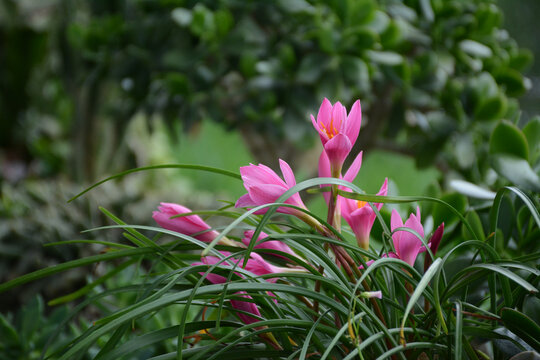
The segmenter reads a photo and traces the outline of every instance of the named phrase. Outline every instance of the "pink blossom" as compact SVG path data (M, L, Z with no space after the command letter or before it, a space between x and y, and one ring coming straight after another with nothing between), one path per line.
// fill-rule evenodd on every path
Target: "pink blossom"
M345 159L348 155L357 139L361 125L361 107L359 99L354 103L348 116L345 108L339 101L332 105L330 101L325 98L320 107L316 119L311 115L312 122L315 128L319 133L323 147L332 165L332 169L338 171L340 170Z
M382 293L379 289L379 291L368 291L360 293L360 297L365 298L377 298L382 299Z
M239 310L252 314L261 318L261 314L256 304L250 301L244 301L236 299L231 299L230 303L233 308ZM226 282L228 280L226 278L220 275L209 273L206 278L209 281L214 284L221 284ZM193 263L192 265L199 265L203 264L210 265L214 265L222 259L212 256L206 256L201 259L202 262ZM250 324L259 321L258 319L247 314L243 313L237 313L238 317L246 324ZM248 300L253 300L253 298L244 291L241 291L234 293ZM222 252L224 256L228 256L231 254L225 252Z
M255 165L251 164L240 168L240 171L247 193L239 198L234 207L253 207L276 202L277 199L296 184L295 176L290 167L286 162L280 159L279 162L285 181L278 176L273 170L263 164ZM299 194L295 193L284 202L298 207L306 208L301 199ZM285 207L279 207L276 211L289 214L300 215L298 210ZM257 214L266 213L266 208L257 212Z
M260 232L257 240L255 244L254 249L263 249L276 250L296 257L297 256L292 250L289 246L282 242L277 240L270 240L262 242L260 241L269 236L265 232ZM245 246L249 246L250 243L254 234L254 230L248 230L244 232L244 237L242 240ZM275 254L271 254L286 259L288 258Z
M359 246L367 250L369 247L369 241L370 233L376 217L376 214L372 207L366 202L347 198L343 198L341 201L341 211L343 216L351 228L355 235ZM386 178L377 195L382 196L387 196L387 190L388 180ZM384 203L374 203L375 207L380 211Z
M152 216L155 221L163 228L191 236L196 233L195 238L201 241L210 242L216 238L219 234L215 231L197 215L191 215L176 217L175 216L188 213L191 213L191 210L184 206L172 203L166 203L162 202L157 211L154 211Z
M404 224L397 210L393 209L391 217L391 229L393 232L392 237L395 250L394 256L406 262L410 265L413 266L416 259L422 248L422 241L414 234L408 231L402 230L393 231L400 227L405 227L413 230L423 238L424 236L424 230L420 220L420 210L418 206L416 214L411 214Z

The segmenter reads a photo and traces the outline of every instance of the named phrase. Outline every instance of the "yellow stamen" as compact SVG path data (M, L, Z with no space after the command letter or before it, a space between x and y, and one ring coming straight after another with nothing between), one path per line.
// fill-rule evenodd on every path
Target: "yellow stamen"
M357 202L357 206L359 209L365 206L366 204L367 206L367 202L358 200Z
M334 119L332 116L329 126L328 130L325 125L321 121L320 126L321 126L323 131L327 134L328 138L331 139L336 135L339 133L339 132L333 124Z

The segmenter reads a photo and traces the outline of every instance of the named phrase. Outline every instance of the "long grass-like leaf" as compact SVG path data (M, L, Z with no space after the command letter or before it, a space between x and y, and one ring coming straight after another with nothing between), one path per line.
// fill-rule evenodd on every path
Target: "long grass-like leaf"
M454 303L456 310L456 319L455 332L454 339L455 337L454 350L454 360L462 360L462 337L463 321L462 306L459 300Z
M222 169L207 166L187 164L164 164L162 165L156 165L136 168L132 169L113 175L102 180L94 184L78 194L67 201L70 202L80 197L91 190L99 186L104 183L127 175L132 173L151 170L162 169L187 169L203 171L215 173L239 179L242 177L237 173Z
M415 305L418 300L421 296L431 280L435 275L440 270L443 263L441 258L437 258L428 269L417 286L410 298L401 322L401 328L404 329L406 321L409 314ZM405 339L404 334L402 331L400 334L400 342L405 346Z
M23 275L17 278L4 283L0 285L0 293L8 290L14 287L49 276L54 274L74 268L83 266L99 262L111 260L126 257L140 256L150 254L155 252L155 250L150 248L138 248L134 249L131 249L112 251L102 254L92 256L67 262L42 269L36 271L28 274Z

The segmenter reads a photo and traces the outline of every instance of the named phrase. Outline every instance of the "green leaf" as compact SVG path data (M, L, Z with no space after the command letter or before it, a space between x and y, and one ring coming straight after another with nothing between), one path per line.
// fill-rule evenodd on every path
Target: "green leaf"
M480 238L477 240L483 240L485 239L483 226L480 218L476 211L472 210L466 215L466 220L475 231L475 234ZM462 228L462 235L464 239L473 239L473 234L468 231L467 227L463 225Z
M99 262L125 257L139 256L155 252L155 249L149 248L138 248L136 249L113 251L103 254L88 257L67 262L35 271L31 273L23 275L17 278L4 283L0 284L0 293L8 290L14 287L36 280L73 268L79 267Z
M400 340L402 345L405 345L405 340L403 330L405 326L406 321L409 314L429 284L431 280L438 272L443 265L443 261L441 258L437 258L432 264L426 272L416 287L408 302L401 324Z
M525 125L523 129L523 133L527 139L529 150L529 160L532 165L540 158L540 116L535 116Z
M511 55L509 63L509 66L514 69L518 71L522 71L533 62L534 56L532 52L528 49L519 49L516 53Z
M504 120L504 121L499 122L493 131L490 138L490 148L489 150L490 154L507 154L516 156L527 160L529 153L527 139L523 133L516 125Z
M120 178L124 176L135 172L152 170L159 169L168 169L172 168L197 170L202 171L211 172L239 179L242 177L237 173L217 168L199 165L183 164L165 164L163 165L158 165L142 167L128 170L106 178L94 184L78 194L67 201L71 202L81 196L98 186L104 183L114 179Z
M370 50L366 52L369 59L374 62L379 64L392 66L401 64L403 61L403 57L399 54L394 52L386 51L376 51Z
M507 101L506 97L502 94L498 94L497 96L487 98L480 101L476 107L474 115L476 119L481 120L496 120L501 118L505 114L507 107Z
M433 22L433 21L435 17L433 9L431 5L431 1L429 0L420 0L420 5L422 12L424 15L424 16L428 22Z
M459 43L460 49L469 55L481 58L488 58L492 56L492 49L487 46L483 44L473 40L464 40Z
M328 62L328 57L324 56L321 54L310 54L302 58L301 62L298 70L296 74L298 82L307 84L311 84L316 82L320 77L327 66Z
M314 11L314 7L306 1L304 0L278 0L278 5L285 11L293 14L300 13L313 13Z
M495 74L495 78L498 83L502 85L506 88L506 94L512 97L517 97L525 93L526 89L525 83L523 77L519 71L509 68L505 68L507 69L502 70Z
M16 346L19 342L19 336L16 330L9 322L4 316L4 315L0 313L0 338L2 339L2 343L5 347L6 345L11 347ZM2 345L0 345L0 349L2 349Z
M438 203L434 205L432 214L435 224L445 223L445 229L455 224L459 221L459 217L447 206ZM467 205L467 199L462 195L458 193L449 193L451 194L446 194L440 199L447 203L455 209L461 213L465 213Z
M510 308L503 308L501 311L501 317L506 327L518 336L537 351L540 352L540 326L523 313Z
M540 178L532 169L527 161L512 155L499 154L491 157L491 163L496 172L503 176L514 184L528 190L540 192Z
M464 180L451 180L449 185L459 193L469 197L480 199L490 200L495 199L496 193Z

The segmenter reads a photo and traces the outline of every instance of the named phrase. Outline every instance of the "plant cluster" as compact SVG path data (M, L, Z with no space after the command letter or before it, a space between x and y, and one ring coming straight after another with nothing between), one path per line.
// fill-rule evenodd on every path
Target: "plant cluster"
M409 359L435 358L504 359L525 351L540 351L538 317L538 239L540 220L537 202L515 187L505 187L495 194L476 186L479 199L464 203L457 197L458 209L441 199L423 196L411 197L389 196L387 179L377 195L368 195L352 182L361 169L362 151L354 156L353 148L359 136L362 117L359 100L347 111L343 105L324 100L312 122L323 146L318 165L319 177L297 183L291 167L280 159L281 176L263 164L240 167L240 174L197 165L167 165L130 170L94 185L136 171L162 167L194 169L240 178L247 192L236 201L214 211L193 211L181 205L163 202L152 215L160 227L128 225L107 210L102 209L117 225L97 229L121 228L130 244L86 240L107 246L101 254L72 261L34 272L0 285L0 291L65 270L99 262L125 259L78 291L52 301L56 304L86 296L84 303L98 307L101 318L67 345L42 350L47 357L64 360L84 357L90 351L96 359L143 357L155 359L200 358L251 359L255 358L312 359L392 358ZM299 194L305 190L325 197L328 211L325 219L309 210ZM231 224L211 227L201 216L232 218ZM122 283L120 274L133 267L140 275ZM421 203L409 215L396 205L408 203ZM144 325L168 315L154 330ZM354 158L345 172L344 163L349 156ZM159 233L152 239L142 233L148 231Z

